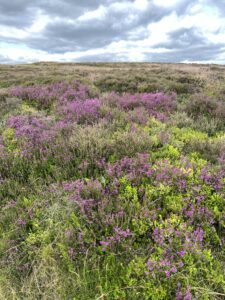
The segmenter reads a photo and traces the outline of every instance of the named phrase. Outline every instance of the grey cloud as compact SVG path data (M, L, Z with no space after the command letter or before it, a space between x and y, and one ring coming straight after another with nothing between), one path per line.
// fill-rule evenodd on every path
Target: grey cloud
M223 0L205 0L205 4L209 5L207 6L217 7L219 9L220 13L221 16L225 16L225 1Z
M66 51L73 51L86 50L90 48L96 48L105 46L111 42L123 39L133 39L129 36L130 31L141 26L144 27L149 23L158 21L164 16L165 12L161 8L155 7L150 3L148 8L144 11L133 10L128 12L127 10L117 10L111 6L106 6L116 1L67 1L63 2L58 0L54 2L49 1L47 6L43 7L43 2L39 1L39 7L49 15L54 13L60 17L57 21L49 23L41 35L34 35L28 39L23 40L24 43L30 47L56 53L62 53ZM107 11L105 17L101 20L88 21L69 23L66 16L73 16L73 20L80 16L85 12L97 8L103 2ZM145 38L146 32L143 31L143 35L138 37L137 39ZM133 19L129 22L129 17L131 14ZM15 37L14 41L19 42ZM90 7L87 3L91 3ZM14 42L12 38L10 42Z
M0 24L9 25L14 25L20 28L24 28L31 25L36 15L37 11L41 10L45 14L52 16L59 16L67 18L68 16L73 17L77 17L83 13L84 11L97 8L99 5L108 1L86 0L79 1L77 0L48 0L50 1L42 0L10 0L0 0Z
M32 11L31 7L29 5L30 1L28 0L19 0L15 1L1 0L0 3L0 24L2 25L15 26L18 28L22 28L31 25L35 16L35 11Z
M0 10L2 14L4 14L11 15L16 14L16 15L22 12L26 11L27 8L30 1L28 0L24 0L10 1L2 0L0 3Z
M196 28L192 28L188 29L186 28L182 28L177 30L170 33L169 36L169 41L164 42L166 43L161 43L156 45L157 48L161 47L169 49L177 49L188 48L192 48L197 45L198 46L207 46L207 41L202 35Z
M116 54L109 53L105 54L100 55L102 56L96 55L89 55L83 56L75 61L80 62L114 62L123 61L123 60L120 55Z
M48 15L52 20L41 33L33 34L28 38L8 37L1 37L0 31L0 41L15 43L22 43L31 48L45 51L49 53L56 53L61 54L72 51L84 51L90 49L104 47L115 41L125 40L134 42L146 38L148 34L147 27L151 23L160 21L164 17L170 15L173 11L179 16L190 14L191 5L196 4L196 0L186 0L180 1L175 7L160 7L153 5L152 0L149 0L149 6L144 10L126 9L126 4L124 10L115 9L111 4L125 2L123 3L135 2L133 0L50 0L0 0L0 25L6 25L18 28L27 28L33 24L38 12ZM211 43L203 37L202 33L196 28L186 29L181 28L169 34L169 41L164 43L157 44L155 48L163 47L173 51L162 55L146 53L146 60L172 61L183 60L199 60L214 59L222 50L224 46L223 42L216 45ZM97 9L102 4L106 10L106 15L102 19L88 20L80 22L75 20L85 13ZM81 60L88 61L115 61L126 60L126 56L118 54L113 56L109 53L104 55L88 56L83 56ZM220 0L216 1L210 0L205 0L203 4L219 8L221 15L225 15L225 0ZM138 28L139 30L137 35L133 34Z
M184 49L186 48L173 50L172 52L159 54L158 53L154 54L146 54L146 61L167 62L172 62L193 61L198 61L200 62L217 60L219 54L225 53L224 52L225 48L220 48L219 49L217 45L210 45L208 46L196 46L192 48L190 47L186 49Z
M106 15L102 20L87 21L79 24L72 24L64 21L64 20L49 24L43 33L44 44L40 38L36 39L35 37L28 42L30 47L37 47L38 44L41 50L45 50L54 51L60 53L65 51L86 50L92 48L96 48L105 46L111 42L123 39L142 39L146 37L146 30L142 32L143 33L136 38L130 37L130 32L135 29L142 27L146 28L147 25L153 22L157 22L165 16L171 13L172 10L155 7L150 1L148 8L144 11L133 10L129 11L125 10L121 11L116 10L114 7L108 7ZM184 1L181 5L177 7L177 13L179 14L183 10L188 7L191 1ZM133 18L131 22L127 22L131 14Z
M197 28L185 29L187 28L181 28L181 29L174 31L169 34L169 42L161 43L156 46L157 48L162 47L172 51L165 54L155 54L152 56L147 55L147 58L153 59L157 61L166 62L170 61L173 62L178 62L186 60L189 61L199 61L216 60L219 54L224 53L225 49L225 44L224 40L219 43L210 43L201 33Z
M201 62L215 60L217 59L218 55L224 53L225 48L219 48L215 45L211 45L207 46L202 45L200 46L195 46L192 48L190 47L186 49L185 48L175 49L170 52L164 53L151 53L145 52L145 58L143 61L147 62L151 61L156 62L167 62L176 63L184 61L197 61ZM91 55L83 56L75 61L82 62L114 62L127 61L127 58L125 54L121 55L112 53L108 53L100 56L98 55Z
M52 53L61 53L71 51L79 51L86 50L92 48L97 48L102 47L106 45L112 41L123 37L119 30L117 30L109 26L105 26L105 24L100 24L99 25L97 21L91 28L87 25L82 27L76 26L67 23L59 23L55 23L47 27L42 37L38 38L28 39L27 43L30 47L35 48L39 47L39 49L51 52Z
M53 53L62 53L66 51L77 51L106 46L112 42L124 39L143 39L146 35L146 31L143 30L141 35L135 38L130 35L130 31L140 27L146 27L149 23L156 22L171 12L168 8L155 7L150 0L148 7L145 11L131 10L117 10L109 4L125 2L125 3L134 2L134 0L115 1L111 0L87 0L81 1L75 0L48 0L50 1L38 0L31 1L25 0L15 0L11 3L7 0L2 0L0 9L4 14L1 19L0 23L9 25L10 24L20 28L30 26L35 17L35 11L41 10L44 14L60 18L54 22L51 22L39 36L34 34L29 38L21 41L29 47L46 51ZM102 20L87 21L85 22L72 24L67 22L68 18L75 20L80 16L86 12L98 8L102 4L107 10L106 17ZM192 1L184 0L175 9L177 14L184 13L188 6ZM15 39L10 38L10 42L19 42L16 36ZM127 22L130 16L133 18L131 22Z
M5 57L1 55L0 56L0 64L12 64L16 61L14 61Z

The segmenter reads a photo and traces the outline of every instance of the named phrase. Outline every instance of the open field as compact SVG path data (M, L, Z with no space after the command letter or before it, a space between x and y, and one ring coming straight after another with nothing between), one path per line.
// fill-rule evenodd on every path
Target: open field
M0 299L89 300L125 299L138 300L193 300L225 299L225 105L225 66L216 65L141 63L100 63L84 64L47 62L27 65L0 65L0 295Z

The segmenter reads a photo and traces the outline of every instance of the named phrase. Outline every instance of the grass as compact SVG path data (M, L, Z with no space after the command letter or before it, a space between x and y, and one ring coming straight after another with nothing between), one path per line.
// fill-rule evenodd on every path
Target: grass
M223 82L225 67L217 65L138 63L98 63L85 64L44 62L27 65L0 65L0 292L0 299L55 299L82 300L103 299L162 300L183 299L217 300L225 298L224 232L225 200L225 98Z

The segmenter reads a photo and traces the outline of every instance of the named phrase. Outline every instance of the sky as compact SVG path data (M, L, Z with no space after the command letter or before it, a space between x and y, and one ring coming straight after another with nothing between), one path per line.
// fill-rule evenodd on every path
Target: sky
M0 0L0 63L30 63L39 61L86 62L155 62L210 63L225 64L225 0L103 0L10 0Z

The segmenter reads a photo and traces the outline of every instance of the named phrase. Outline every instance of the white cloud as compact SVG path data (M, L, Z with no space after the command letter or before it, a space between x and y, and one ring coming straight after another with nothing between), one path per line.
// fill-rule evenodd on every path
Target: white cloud
M107 14L107 10L104 6L100 5L98 9L86 12L84 14L77 18L77 21L86 22L84 21L89 21L93 20L93 21L97 19L99 20L103 19L106 15Z
M169 7L174 6L182 2L182 0L153 0L153 4L157 6Z
M27 32L31 34L35 33L39 33L43 31L46 26L51 20L51 18L47 15L43 14L39 11L37 14L35 19L31 27L27 28Z
M44 59L47 53L43 53L42 51L38 50L31 49L26 47L26 46L21 45L3 44L4 45L0 45L0 55L1 55L7 59L5 60L11 60L17 62L24 62L22 61L32 62L41 59L41 60Z
M0 23L0 37L9 38L13 38L17 37L19 39L23 39L27 37L28 35L28 34L25 30L21 29L17 29L17 28L5 25L1 25Z
M145 42L149 43L149 45L154 46L163 42L164 44L167 40L168 42L168 33L169 33L179 28L179 19L175 12L173 12L168 16L164 17L161 21L153 23L148 26L149 33L149 37Z
M136 0L133 2L128 1L120 2L115 2L113 3L109 6L112 10L120 12L125 12L129 13L131 11L142 11L146 9L149 5L149 1L147 0Z
M51 20L49 16L42 14L39 10L36 14L36 16L31 26L24 29L19 29L14 26L1 25L1 22L0 25L0 37L9 38L15 38L23 40L34 34L38 34L42 32L46 26Z
M147 9L148 5L149 5L149 1L147 0L135 0L134 3L134 7L139 10L143 10Z
M6 60L13 60L16 62L23 62L46 61L61 61L82 60L82 57L108 54L115 55L119 54L118 60L139 61L145 61L146 57L146 54L163 53L171 52L170 50L163 48L151 48L144 46L140 46L133 44L128 45L126 41L121 41L119 42L115 42L107 46L102 48L98 48L85 51L67 52L60 54L50 54L46 51L42 51L29 48L23 45L16 45L8 44L0 45L0 55L6 57Z
M199 61L205 46L207 58L202 56L202 61L225 63L225 15L213 1L205 0L188 1L184 0L152 0L98 1L87 3L84 9L80 9L77 17L70 16L63 13L63 1L58 0L62 6L60 12L48 13L48 9L37 5L36 9L27 25L18 26L18 21L13 23L0 21L0 40L9 42L0 44L0 55L8 61L12 60L16 62L49 61L60 61L81 60L86 57L98 57L98 61L103 57L112 57L118 60L137 61L153 60L162 54L171 59L176 59L176 54L179 53L179 59L184 62ZM191 56L186 52L186 47L194 50ZM74 51L80 49L84 51Z

